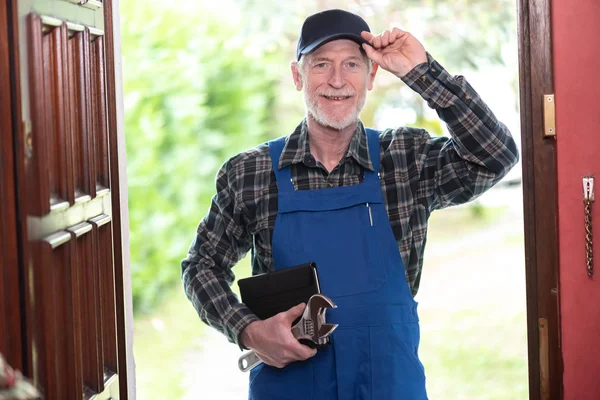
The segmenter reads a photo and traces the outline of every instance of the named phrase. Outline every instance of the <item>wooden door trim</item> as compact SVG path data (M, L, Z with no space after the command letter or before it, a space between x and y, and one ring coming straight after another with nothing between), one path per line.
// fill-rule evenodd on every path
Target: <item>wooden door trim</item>
M562 358L560 342L559 262L556 142L554 137L545 138L543 126L543 94L553 94L553 77L550 0L518 0L519 62L523 175L525 248L526 268L527 310L529 374L530 400L562 400Z
M0 305L0 321L4 328L0 334L0 352L4 354L9 364L23 371L26 357L22 345L22 337L25 332L24 321L22 317L23 306L22 287L24 280L20 260L20 246L17 233L19 228L17 219L18 211L17 193L15 183L16 176L14 152L17 148L20 116L18 107L13 107L20 102L20 90L18 77L18 60L16 46L18 40L16 4L10 1L0 2L0 87L9 89L0 91L0 120L4 124L0 138L0 178L2 183L0 187Z
M133 359L133 321L131 288L129 266L129 253L128 218L126 176L126 161L122 115L123 107L122 90L119 15L118 0L108 0L103 3L105 31L104 40L106 59L111 61L106 63L106 82L107 98L113 100L108 106L108 125L110 165L118 167L110 169L110 174L112 201L114 257L115 271L121 271L115 275L115 282L116 304L120 311L117 315L119 387L121 399L135 398L135 375Z

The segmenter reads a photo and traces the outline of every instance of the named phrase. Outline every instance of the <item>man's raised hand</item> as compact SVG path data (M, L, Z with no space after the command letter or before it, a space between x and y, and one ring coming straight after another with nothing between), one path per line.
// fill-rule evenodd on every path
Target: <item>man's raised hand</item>
M418 65L427 61L427 57L426 52L422 44L411 34L398 28L394 28L391 32L387 30L379 35L374 35L369 32L363 31L361 36L371 44L363 44L362 46L369 58L381 67L386 70L401 78Z

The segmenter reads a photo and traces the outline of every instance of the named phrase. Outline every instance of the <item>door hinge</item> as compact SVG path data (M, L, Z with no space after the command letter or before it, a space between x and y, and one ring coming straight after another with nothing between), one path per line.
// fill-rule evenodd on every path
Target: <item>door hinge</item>
M543 106L544 114L544 137L551 137L556 136L555 115L555 103L554 94L548 94L544 96L544 108Z

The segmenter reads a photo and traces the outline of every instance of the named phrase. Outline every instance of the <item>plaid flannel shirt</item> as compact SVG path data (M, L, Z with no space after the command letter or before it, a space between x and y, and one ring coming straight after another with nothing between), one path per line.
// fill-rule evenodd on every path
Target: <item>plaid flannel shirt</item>
M506 126L497 120L492 112L462 76L452 76L429 55L428 62L419 65L402 78L403 82L418 93L448 126L451 137L432 137L423 129L405 127L384 130L380 135L380 181L389 218L404 264L407 281L413 296L417 293L421 275L428 217L433 210L467 202L477 197L498 182L518 161L517 147ZM252 249L252 274L268 272L273 269L271 241L278 207L278 192L267 143L230 158L217 173L216 190L209 212L200 223L186 258L182 261L182 280L187 295L203 321L226 335L229 340L242 346L239 337L244 328L258 318L231 292L230 286L234 281L233 266ZM362 181L364 169L373 170L364 129L360 123L340 164L329 173L310 153L305 119L288 137L277 167L290 167L294 186L299 191L358 184Z

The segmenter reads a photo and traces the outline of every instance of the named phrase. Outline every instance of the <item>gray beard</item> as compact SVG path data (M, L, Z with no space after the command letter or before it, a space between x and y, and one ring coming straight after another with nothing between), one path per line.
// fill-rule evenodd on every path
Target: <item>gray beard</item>
M344 118L340 120L336 120L328 117L318 106L317 102L308 95L308 91L304 90L304 98L306 114L311 116L316 122L323 126L332 128L337 130L341 130L346 128L353 124L357 123L359 119L360 113L363 108L366 101L366 91L363 95L362 98L356 108Z

